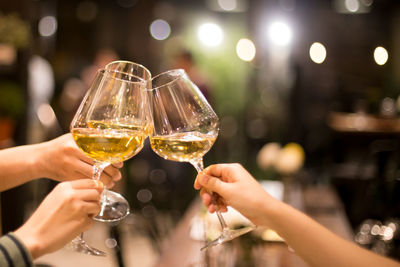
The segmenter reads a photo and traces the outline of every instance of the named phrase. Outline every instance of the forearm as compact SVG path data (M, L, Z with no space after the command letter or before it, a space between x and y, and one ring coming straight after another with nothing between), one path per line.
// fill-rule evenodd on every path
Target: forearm
M3 191L13 187L17 186L34 179L41 177L41 167L37 160L41 157L40 154L40 147L43 144L36 144L34 145L28 145L11 148L0 150L0 191Z
M308 263L312 266L338 267L336 266L349 267L361 266L368 267L382 266L389 267L399 267L400 264L387 258L381 256L362 248L357 245L338 236L333 233L304 214L281 202L278 207L265 209L269 220L265 223L281 235L281 236L291 248Z

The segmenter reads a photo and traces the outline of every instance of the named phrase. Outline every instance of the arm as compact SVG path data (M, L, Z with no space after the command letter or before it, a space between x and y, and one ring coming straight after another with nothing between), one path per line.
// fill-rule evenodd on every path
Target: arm
M0 150L0 192L38 178L46 177L58 181L62 181L87 178L91 178L93 161L85 155L76 145L71 134L66 134L50 141L32 145L28 145ZM115 181L121 179L121 174L119 170L122 166L122 163L108 166L102 174L101 178L105 185L112 187Z
M232 206L257 225L262 226L267 226L276 231L296 253L312 266L316 266L337 267L335 266L350 267L360 266L369 267L381 266L390 267L400 267L399 263L371 252L341 238L333 233L304 214L288 205L271 197L245 169L240 164L221 164L208 167L204 172L199 174L195 182L195 189L201 189L200 193L204 203L208 206L209 211L213 212L221 207L217 207L211 203L211 195L206 191L211 191L220 195L223 199L222 204L222 210L226 210L226 206Z
M74 181L59 183L42 202L26 223L14 232L16 239L21 241L31 257L34 259L48 253L53 252L61 248L70 241L81 233L89 229L94 222L92 218L100 211L99 199L103 188L102 184L90 179L82 179ZM22 255L23 250L18 253Z

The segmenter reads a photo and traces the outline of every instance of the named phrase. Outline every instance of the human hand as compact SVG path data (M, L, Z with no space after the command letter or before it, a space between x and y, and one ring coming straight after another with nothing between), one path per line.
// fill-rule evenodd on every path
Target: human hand
M25 224L15 231L15 235L21 239L31 253L32 257L36 258L47 253L53 252L61 248L70 241L81 233L89 229L93 223L93 217L100 212L100 196L103 189L103 183L90 179L80 179L72 181L60 183L49 193Z
M70 132L50 141L38 144L35 167L36 165L41 171L42 177L50 178L58 181L62 181L91 178L93 171L93 160L88 157L78 148ZM101 176L101 180L107 188L112 188L115 182L121 179L121 174L120 169L123 165L123 163L117 163L111 165L104 169Z
M252 176L240 164L234 163L236 164L222 164L212 165L206 168L203 172L199 173L195 181L194 186L197 189L201 189L200 194L203 202L211 213L217 210L226 211L226 206L231 206L241 213L256 225L268 225L268 219L265 215L265 209L274 205L279 202L279 201L270 196ZM212 196L211 192L218 194L222 199L216 205L212 200Z

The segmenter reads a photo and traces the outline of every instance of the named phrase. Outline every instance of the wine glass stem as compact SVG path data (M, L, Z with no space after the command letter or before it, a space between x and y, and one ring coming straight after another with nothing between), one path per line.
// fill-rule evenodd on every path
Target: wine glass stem
M94 161L93 170L93 179L99 181L100 179L101 174L105 167L109 165L109 163L95 162ZM108 191L105 186L104 189L101 195L100 200L101 206L101 210L99 214L99 216L103 216L104 208L107 202L107 193Z
M105 167L109 165L109 163L107 163L95 162L93 166L93 177L91 177L95 180L100 180L101 174Z
M202 170L203 172L204 167L202 158L198 159L196 159L189 162L196 168L196 169L199 174Z
M196 169L199 174L204 168L204 166L202 158L201 158L199 159L198 159L190 161L190 162ZM223 231L224 231L229 228L228 227L220 211L218 210L217 209L216 213L220 223L222 230ZM211 195L211 200L214 205L218 208L217 197L218 197L217 194L213 193L214 192L209 192Z

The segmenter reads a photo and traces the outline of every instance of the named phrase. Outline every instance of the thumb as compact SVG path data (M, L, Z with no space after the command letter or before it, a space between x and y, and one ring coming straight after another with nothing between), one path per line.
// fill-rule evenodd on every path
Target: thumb
M214 192L220 195L223 195L220 193L223 193L224 189L224 185L225 183L221 180L219 178L202 173L198 175L198 183L203 187L210 191Z

